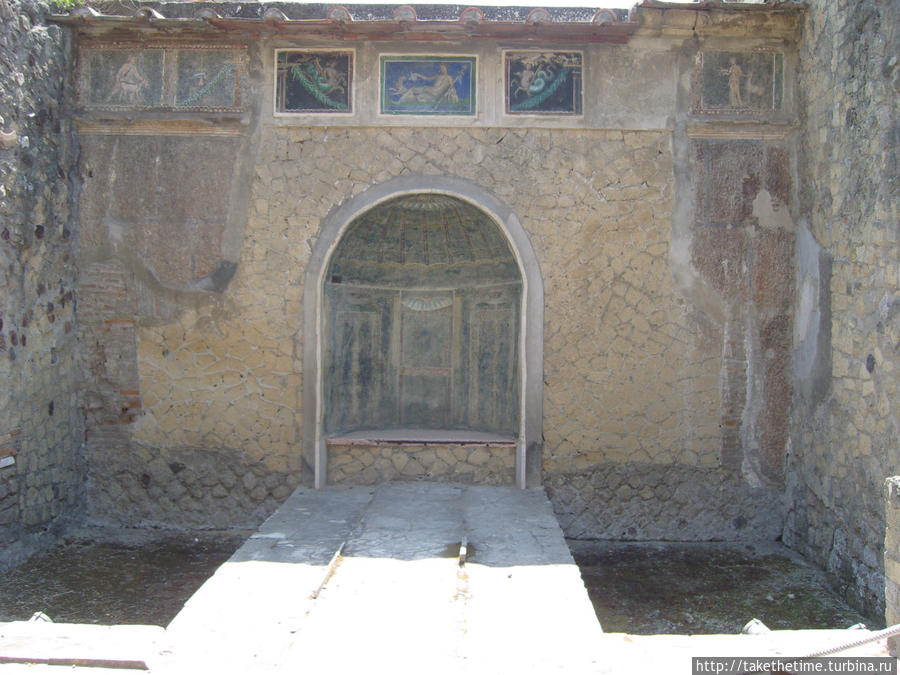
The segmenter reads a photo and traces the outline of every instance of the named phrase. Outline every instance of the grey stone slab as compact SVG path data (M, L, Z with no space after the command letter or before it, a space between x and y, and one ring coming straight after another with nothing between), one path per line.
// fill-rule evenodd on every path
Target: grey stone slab
M601 633L582 582L543 490L412 482L386 484L373 488L334 488L296 491L198 592L170 625L175 673L222 668L264 672L339 668L341 673L387 666L394 672L496 672L590 672L594 667L594 641ZM458 555L464 540L471 554L470 562L460 566ZM558 646L573 636L584 646L560 650ZM327 564L342 543L342 554L332 569Z
M541 489L489 488L478 486L468 489L465 500L466 528L470 551L465 568L467 630L460 650L467 656L465 672L568 673L597 672L600 655L596 645L602 634L582 580L545 494Z
M297 489L260 527L232 557L229 562L240 562L250 560L264 560L272 562L297 562L310 565L326 565L337 550L347 539L358 524L374 493L374 489L364 488L331 487L321 490Z
M359 530L348 543L344 552L345 557L382 557L404 560L456 556L463 534L463 518L461 502L466 489L460 485L428 483L396 483L379 486L360 524Z
M283 665L291 672L301 669L312 671L336 669L340 672L379 672L383 670L397 673L434 672L457 663L464 607L458 597L456 559L423 556L407 559L356 556L345 558L311 610L307 622L285 654Z
M285 502L192 597L167 629L174 645L168 669L174 672L202 672L217 668L242 668L248 672L261 672L283 661L283 653L293 642L293 637L306 622L316 592L328 576L329 564L358 524L372 497L372 490L363 488L332 488L317 491L301 489L295 491Z
M551 507L542 489L523 490L511 487L472 486L467 489L464 500L465 524L467 537L471 550L468 561L484 565L508 566L538 564L543 565L552 564L575 565Z

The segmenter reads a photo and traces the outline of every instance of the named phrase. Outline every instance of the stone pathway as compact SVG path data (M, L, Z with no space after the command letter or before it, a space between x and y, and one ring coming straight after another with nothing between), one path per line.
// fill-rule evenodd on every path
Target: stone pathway
M588 672L596 668L593 646L601 633L580 577L543 491L496 487L471 487L448 484L399 483L370 488L331 488L319 491L298 490L226 564L205 584L168 628L174 658L169 663L185 671L243 663L254 672L287 668L336 668L344 672L381 666L396 672L557 672Z
M19 622L0 625L0 672L58 672L60 665L92 673L138 670L177 675L184 673L356 672L510 674L531 673L602 674L691 672L691 657L705 655L799 655L864 636L868 631L778 631L763 635L647 636L603 634L550 505L542 490L427 483L397 483L378 486L297 490L194 595L166 629L146 626L87 626ZM849 653L855 655L886 655L884 640Z

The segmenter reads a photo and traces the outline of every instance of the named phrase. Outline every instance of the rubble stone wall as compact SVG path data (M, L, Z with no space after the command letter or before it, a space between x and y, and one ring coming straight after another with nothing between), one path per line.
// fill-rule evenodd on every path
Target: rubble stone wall
M468 484L495 485L515 485L515 444L492 444L486 443L470 444L408 443L398 444L384 443L357 445L333 442L328 444L328 482L335 484L372 485L390 481L413 480L447 481Z
M142 279L127 262L102 261L85 265L86 274L108 274L106 283L133 284L111 304L105 291L85 300L85 329L104 333L92 343L103 348L111 386L106 395L116 403L98 407L97 415L109 415L107 436L93 438L92 502L106 509L123 496L131 507L116 512L160 522L183 499L190 504L178 516L202 524L202 504L218 513L263 509L300 478L297 455L302 415L299 345L302 334L301 283L312 240L322 219L337 204L369 186L402 175L457 175L487 188L512 207L531 236L545 279L544 471L560 513L581 516L579 535L606 537L611 530L603 521L651 520L665 510L673 519L692 522L679 536L716 537L725 505L736 501L730 489L712 490L703 508L718 515L709 522L673 508L663 483L669 467L684 467L672 489L686 479L694 488L719 473L723 439L721 425L722 330L679 293L669 264L673 179L671 135L665 132L429 128L270 128L262 129L241 258L234 279L220 296L202 296L170 318L157 307L153 315L143 314ZM608 509L606 499L622 486L607 487L611 465L625 467L636 498L630 512ZM215 475L241 473L234 461L269 476L268 489L256 484L249 499L235 500L242 483ZM734 508L734 531L748 536L772 529L760 524L742 531L746 523L772 520L771 509ZM141 266L152 267L171 259L183 242L169 239L143 254ZM205 479L195 469L176 471L170 467L190 466L194 447L223 461L204 464ZM599 484L593 499L564 487L585 474ZM108 156L105 138L86 140L85 161ZM637 530L653 539L668 529L662 522ZM142 470L147 453L158 453L158 471ZM100 304L110 316L92 321L87 314ZM92 213L93 188L88 180L84 212ZM168 195L178 201L178 184L171 182ZM349 461L336 450L333 468ZM194 141L166 141L188 150ZM92 165L93 180L107 174ZM112 250L107 244L81 252ZM747 491L742 505L755 502ZM121 445L137 449L123 454Z
M784 540L827 570L850 599L871 612L884 610L884 563L885 507L882 485L900 466L899 346L900 340L900 213L898 209L898 141L900 137L900 66L898 62L900 11L897 3L839 1L811 3L806 21L801 56L801 113L803 129L798 170L801 208L808 221L798 279L798 303L789 496L791 504Z
M718 540L775 541L780 535L783 500L776 490L762 486L750 487L740 474L717 467L695 467L682 464L619 463L605 462L591 467L585 471L547 476L546 488L554 503L561 526L568 537L575 539L598 539L656 541L691 541Z
M72 246L78 232L73 204L78 184L74 167L75 148L68 111L69 40L60 27L46 24L47 4L28 0L0 0L0 173L0 565L18 562L55 534L69 518L75 517L81 494L80 454L84 433L79 386L81 380L76 358L76 272Z
M530 233L545 273L547 315L545 377L545 472L579 471L602 460L716 466L720 447L718 392L720 336L681 301L668 274L668 229L657 225L670 217L672 176L669 134L657 132L491 129L266 129L262 131L241 258L234 280L220 296L200 295L170 319L156 304L148 311L141 295L159 296L109 240L117 234L99 208L108 187L110 144L134 142L130 139L88 138L83 160L88 174L84 203L86 243L82 251L86 281L96 276L98 283L85 288L84 333L94 360L96 409L90 413L98 427L109 427L91 443L93 502L108 507L107 495L126 495L162 517L137 455L115 449L121 443L159 450L166 466L184 461L167 457L197 447L223 451L223 470L235 457L281 477L287 486L298 479L297 453L302 413L298 343L302 335L301 285L310 243L322 218L339 203L368 186L404 174L454 174L486 187L510 204ZM186 243L169 237L141 254L141 267L153 268L173 258ZM171 498L173 490L190 497L191 485L175 487L192 472L164 472L148 482ZM181 183L165 181L170 201L188 198ZM165 144L184 153L196 149L191 140L168 139ZM191 217L197 221L216 216L208 207Z
M791 46L783 40L742 35L741 39L636 41L637 46L597 45L585 50L585 62L593 65L589 110L584 117L515 119L492 106L470 125L453 119L389 117L383 125L347 118L272 115L273 49L287 45L283 38L229 46L229 62L246 69L235 81L245 108L223 114L180 110L128 110L128 101L107 102L117 70L106 63L108 82L97 81L79 128L82 151L81 339L86 381L90 517L196 527L253 524L306 476L302 475L304 274L324 221L350 199L396 178L416 178L426 193L430 182L448 176L489 193L513 213L527 234L544 282L542 478L571 536L700 539L777 537L782 527L792 313L791 297L795 210L791 143L784 130L793 115ZM413 459L333 446L329 462L339 480L422 479L445 471L425 448L407 448ZM747 106L731 108L724 68L730 57L760 76ZM476 44L488 91L503 79L496 44ZM360 64L377 64L379 51L410 50L410 44L353 44ZM163 57L123 40L108 48L117 65L131 49L150 66ZM359 107L375 100L377 77L360 78ZM467 474L475 459L454 457L456 464L442 460L448 476ZM638 91L659 93L641 112L627 107ZM160 91L170 91L178 69L158 69ZM98 57L112 43L95 40L86 49ZM495 476L507 471L510 459L497 452ZM173 44L183 55L204 45Z

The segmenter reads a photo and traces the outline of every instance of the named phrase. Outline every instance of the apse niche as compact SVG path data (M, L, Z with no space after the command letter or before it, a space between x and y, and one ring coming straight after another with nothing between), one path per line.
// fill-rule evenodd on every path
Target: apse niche
M325 280L326 317L325 430L330 437L361 430L379 430L385 435L410 429L500 434L511 439L518 436L520 413L519 342L522 280L517 262L500 228L483 211L460 199L440 194L414 194L392 199L377 205L351 222L333 253Z

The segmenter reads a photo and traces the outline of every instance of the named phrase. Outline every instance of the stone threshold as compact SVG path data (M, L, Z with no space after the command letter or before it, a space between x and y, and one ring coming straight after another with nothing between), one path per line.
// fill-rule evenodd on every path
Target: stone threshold
M326 438L326 446L344 446L421 445L435 444L450 445L515 446L517 438L494 433L465 430L390 428L386 429L356 431Z

